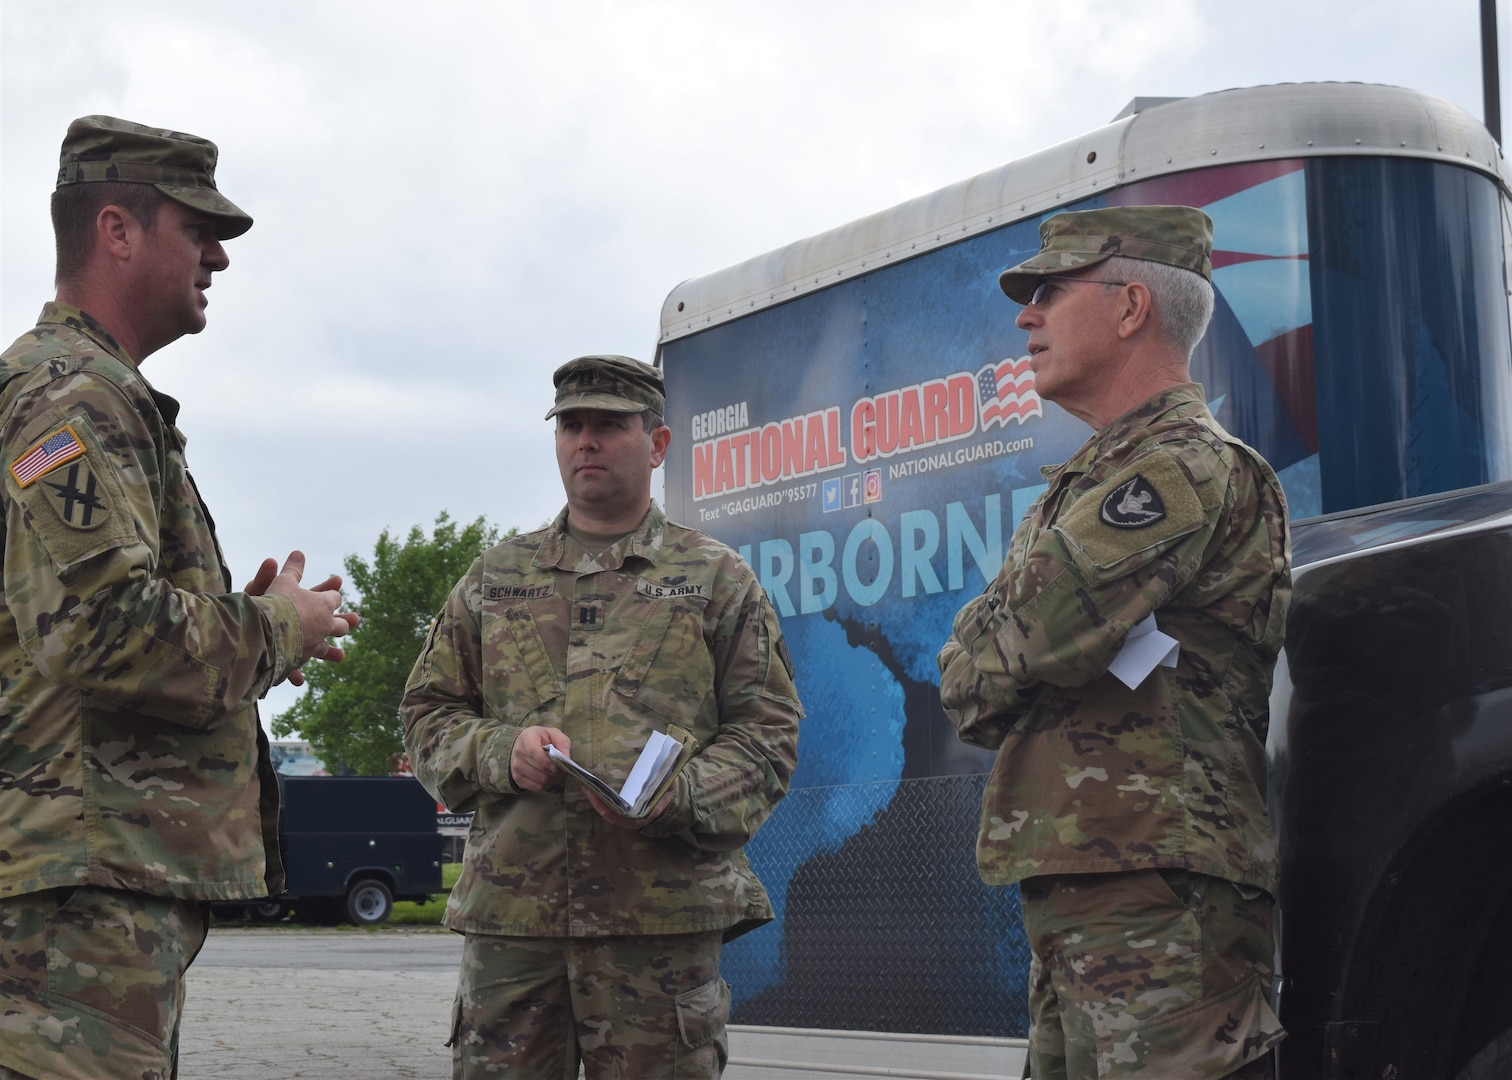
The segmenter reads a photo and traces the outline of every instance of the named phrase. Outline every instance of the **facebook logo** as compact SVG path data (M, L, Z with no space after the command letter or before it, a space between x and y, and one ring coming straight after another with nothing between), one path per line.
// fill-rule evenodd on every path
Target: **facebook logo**
M856 507L862 505L864 493L862 473L848 474L842 478L843 488L843 505L847 508Z

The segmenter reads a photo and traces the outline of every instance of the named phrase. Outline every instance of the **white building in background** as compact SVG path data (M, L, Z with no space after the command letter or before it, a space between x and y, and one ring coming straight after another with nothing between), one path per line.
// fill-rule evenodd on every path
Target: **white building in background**
M314 754L309 742L302 740L275 740L270 743L270 756L275 769L279 774L290 776L326 776L330 775L322 763Z

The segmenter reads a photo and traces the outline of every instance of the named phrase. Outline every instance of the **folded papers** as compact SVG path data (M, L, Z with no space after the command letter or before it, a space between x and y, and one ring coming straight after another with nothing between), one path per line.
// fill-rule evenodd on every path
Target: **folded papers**
M1137 688L1157 666L1173 668L1177 666L1179 654L1179 642L1174 638L1158 630L1153 613L1131 629L1125 643L1107 670L1131 689Z
M610 783L562 753L554 746L547 746L547 753L568 775L574 777L591 790L603 801L624 816L636 818L645 816L663 793L683 760L684 743L671 735L654 730L621 788L617 792Z

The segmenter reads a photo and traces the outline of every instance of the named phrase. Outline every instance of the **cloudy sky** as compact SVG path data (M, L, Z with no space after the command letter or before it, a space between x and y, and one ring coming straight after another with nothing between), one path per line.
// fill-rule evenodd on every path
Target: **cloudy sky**
M149 357L143 373L183 402L190 461L239 581L265 556L305 549L313 572L336 570L347 553L369 555L379 532L430 524L439 512L532 529L554 515L562 500L546 421L552 369L572 356L604 350L652 359L662 299L680 283L1105 125L1133 96L1179 96L1281 81L1352 80L1411 86L1483 114L1476 0L1277 0L1263 5L1197 0L802 0L576 3L231 0L188 6L151 0L0 0L0 333L8 340L30 327L53 286L48 204L61 136L73 117L100 112L203 135L221 145L220 187L258 222L228 247L232 267L214 279L207 331ZM1512 3L1501 4L1502 52L1512 49ZM270 695L271 713L289 705L290 690Z

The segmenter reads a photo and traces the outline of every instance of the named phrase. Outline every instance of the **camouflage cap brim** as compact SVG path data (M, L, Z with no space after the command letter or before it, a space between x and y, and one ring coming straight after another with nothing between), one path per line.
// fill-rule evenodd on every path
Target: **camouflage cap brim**
M149 184L172 200L212 217L217 238L226 241L250 230L254 219L219 192L214 177L219 151L213 142L193 135L147 126L99 114L79 118L70 125L61 148L57 187L100 182Z
M190 208L210 215L214 222L216 239L227 240L242 235L252 227L254 219L215 189L196 187L184 187L156 184L157 189L170 198Z
M591 409L610 412L637 413L646 411L650 406L645 403L633 402L619 396L601 393L585 393L571 396L559 402L546 414L545 419L550 419L560 413L578 409Z
M1042 251L1026 261L1002 272L999 277L1000 288L1013 301L1022 305L1027 305L1040 279L1047 276L1075 271L1104 261L1110 257L1110 253L1080 253Z
M638 360L616 354L580 356L559 367L552 376L556 389L554 406L546 415L547 420L567 410L590 409L622 413L636 413L650 410L660 415L665 409L664 381L659 370Z

